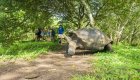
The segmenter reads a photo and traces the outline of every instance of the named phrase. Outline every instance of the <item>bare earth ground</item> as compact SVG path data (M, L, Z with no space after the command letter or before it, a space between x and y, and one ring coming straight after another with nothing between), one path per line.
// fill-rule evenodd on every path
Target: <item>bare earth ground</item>
M92 71L91 68L90 60L92 60L92 59L91 55L82 55L84 54L79 55L75 55L71 58L65 58L63 53L65 52L61 51L58 51L60 52L49 52L48 55L41 55L36 59L34 61L28 62L30 61L18 60L14 61L4 62L0 64L0 80L70 80L70 78L76 74L83 74L90 73Z

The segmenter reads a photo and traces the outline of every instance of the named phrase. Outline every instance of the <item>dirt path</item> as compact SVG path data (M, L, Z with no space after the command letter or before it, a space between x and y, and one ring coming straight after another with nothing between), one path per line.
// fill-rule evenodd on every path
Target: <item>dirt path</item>
M71 58L65 58L63 54L65 52L59 51L61 52L49 52L49 54L47 55L42 55L38 57L38 58L33 61L29 62L26 61L20 60L13 62L6 62L1 64L0 67L0 80L69 80L73 75L78 74L82 74L89 73L91 70L91 65L89 61L92 59L91 55L75 55Z

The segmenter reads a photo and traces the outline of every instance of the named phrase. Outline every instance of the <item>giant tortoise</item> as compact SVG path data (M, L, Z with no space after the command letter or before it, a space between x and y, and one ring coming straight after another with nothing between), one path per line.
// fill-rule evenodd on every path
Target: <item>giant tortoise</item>
M113 41L102 32L100 30L92 28L86 29L88 28L84 28L82 29L78 29L80 30L70 32L69 35L70 36L66 36L65 34L65 37L68 43L68 48L67 48L65 56L73 56L71 55L75 54L75 50L78 48L85 49L85 50L100 51L112 51L112 45L111 45Z

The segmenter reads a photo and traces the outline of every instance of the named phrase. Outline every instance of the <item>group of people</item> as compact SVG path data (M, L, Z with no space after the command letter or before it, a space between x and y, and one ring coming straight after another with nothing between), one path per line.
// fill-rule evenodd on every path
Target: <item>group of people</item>
M38 41L42 39L43 40L44 40L48 39L52 41L56 41L56 31L53 29L46 29L38 28L36 32L35 31L36 38L34 38ZM58 35L58 41L61 45L63 36L64 30L64 29L62 25L59 25L59 27L57 31Z

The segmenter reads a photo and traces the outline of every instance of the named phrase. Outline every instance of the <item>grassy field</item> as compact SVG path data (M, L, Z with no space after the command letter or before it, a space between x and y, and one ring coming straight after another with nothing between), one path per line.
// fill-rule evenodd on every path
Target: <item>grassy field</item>
M59 44L51 42L37 41L39 42L31 41L22 41L24 42L20 42L16 43L8 48L0 48L0 61L4 61L14 59L21 59L19 58L27 60L31 60L37 57L38 55L43 54L48 54L46 53L50 50L51 51L58 50L58 48L54 47L58 45Z
M117 45L112 46L114 47L114 52L110 53L97 53L94 55L92 56L96 59L94 60L91 61L91 62L93 65L93 69L92 73L90 73L86 75L76 75L71 79L74 80L140 80L140 47L124 46L126 45L119 44L119 45L115 46Z

